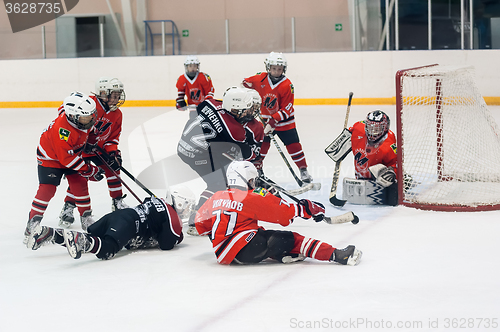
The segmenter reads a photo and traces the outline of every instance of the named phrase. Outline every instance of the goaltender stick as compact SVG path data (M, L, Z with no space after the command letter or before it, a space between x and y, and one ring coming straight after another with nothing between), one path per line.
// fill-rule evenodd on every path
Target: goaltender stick
M324 242L309 238L292 231L266 230L258 225L258 220L279 224L283 226L289 226L297 216L306 219L312 218L318 222L324 219L325 208L321 203L303 199L296 204L288 202L262 188L255 188L255 182L258 177L258 172L254 165L247 161L233 161L228 167L226 175L228 186L227 190L217 192L200 208L196 216L196 227L200 235L209 235L219 264L249 264L258 263L268 258L284 263L290 263L303 260L307 257L323 261L335 262L345 265L357 265L360 261L363 252L350 245L343 249L338 249Z
M356 123L348 129L344 129L340 136L328 147L328 154L335 162L341 161L352 151L354 157L355 175L356 179L344 178L343 185L343 199L355 204L379 204L396 206L398 201L397 192L396 174L397 168L396 139L394 134L390 129L390 119L382 110L376 110L369 113L365 120Z

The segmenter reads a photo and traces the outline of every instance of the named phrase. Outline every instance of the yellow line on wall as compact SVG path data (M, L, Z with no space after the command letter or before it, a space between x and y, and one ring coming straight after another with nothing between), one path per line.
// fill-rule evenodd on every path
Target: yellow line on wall
M62 103L62 101L7 101L0 101L0 108L58 108ZM297 98L295 101L295 105L346 105L348 100L347 98ZM121 107L175 107L175 100L129 100ZM389 98L353 98L352 103L354 105L396 105L396 97L391 97ZM483 97L487 105L496 106L500 105L500 97Z

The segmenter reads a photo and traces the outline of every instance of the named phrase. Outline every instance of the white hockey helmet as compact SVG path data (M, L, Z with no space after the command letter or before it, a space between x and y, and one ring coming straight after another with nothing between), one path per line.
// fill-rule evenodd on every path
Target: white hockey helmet
M73 91L69 96L64 99L63 104L65 114L68 120L69 121L74 124L80 129L89 129L93 127L97 118L97 114L95 101L88 96L78 91Z
M172 201L172 205L175 209L180 219L187 220L195 211L196 200L194 194L188 187L184 186L178 186L173 188L171 193Z
M286 72L287 66L287 61L285 56L280 52L271 52L265 60L264 62L266 67L266 71L269 72L272 65L283 66L283 74L287 73Z
M223 99L222 108L234 116L237 121L241 123L245 123L253 119L254 115L254 101L255 96L253 92L254 90L242 87L233 86L229 88L224 92Z
M228 167L226 173L227 183L228 187L233 187L237 186L249 189L255 188L255 181L258 176L258 172L255 166L251 162L247 161L233 161Z
M255 108L259 111L262 103L262 99L260 95L256 90L252 89L251 88L249 93L252 95L252 96Z
M200 66L200 62L197 56L192 55L188 55L185 60L184 63L186 73L189 73L188 68L188 66L191 64L193 64L197 65L197 70L195 71L199 71Z
M115 110L124 104L125 100L124 84L120 80L116 78L106 77L100 77L95 85L95 91L96 89L95 95L102 100L107 103L109 99L112 92L118 92L120 95L118 102L114 105L108 105L111 111ZM104 94L105 97L103 97L103 92Z

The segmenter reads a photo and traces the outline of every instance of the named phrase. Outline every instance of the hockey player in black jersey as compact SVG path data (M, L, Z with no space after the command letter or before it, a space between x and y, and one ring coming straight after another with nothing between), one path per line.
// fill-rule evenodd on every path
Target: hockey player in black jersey
M35 250L48 243L58 244L66 247L70 256L77 260L84 253L93 253L98 258L106 260L111 258L124 247L130 250L137 249L158 248L162 250L170 250L177 244L181 243L183 238L181 217L192 212L192 203L183 201L182 197L174 196L172 205L166 203L164 199L153 197L145 199L143 203L134 207L114 211L102 217L88 228L88 233L79 232L66 229L61 229L38 225L32 233L28 241L28 248Z
M232 159L242 159L252 162L259 170L262 166L262 158L260 154L260 149L264 136L263 126L255 117L260 107L261 99L257 92L248 88L230 87L224 94L222 102L214 99L208 99L198 105L197 110L198 116L186 123L177 148L177 155L196 172L203 179L207 186L200 197L196 210L217 191L226 189L225 172ZM194 214L189 221L189 227L187 233L191 235L198 235L194 223Z

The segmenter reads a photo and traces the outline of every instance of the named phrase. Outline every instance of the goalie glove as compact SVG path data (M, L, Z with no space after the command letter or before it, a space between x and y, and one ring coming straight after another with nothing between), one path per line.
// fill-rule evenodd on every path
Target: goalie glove
M377 164L370 167L369 168L370 173L371 173L374 178L376 183L384 187L388 187L394 183L396 178L396 174L392 168L393 167L386 167L385 165L381 164Z
M299 202L300 205L304 207L305 211L317 222L321 222L324 219L325 215L325 208L323 204L322 203L309 200L305 199L301 199Z

